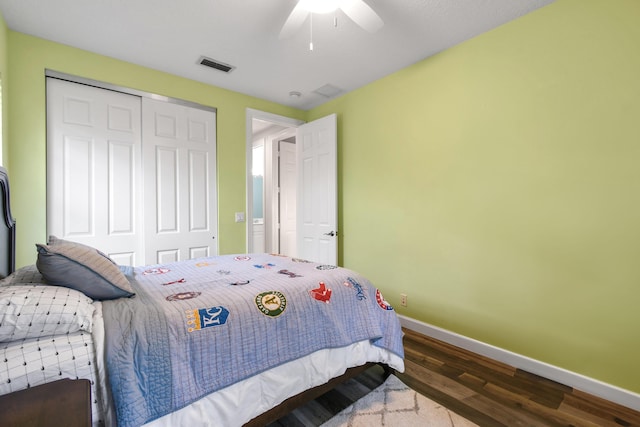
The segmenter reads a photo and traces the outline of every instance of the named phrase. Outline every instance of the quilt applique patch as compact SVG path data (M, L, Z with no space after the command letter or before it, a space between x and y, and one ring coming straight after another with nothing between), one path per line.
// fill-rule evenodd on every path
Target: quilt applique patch
M280 274L287 275L291 278L302 277L304 277L288 270L284 269L277 272Z
M251 259L251 257L247 256L237 256L233 258L235 259L233 260L238 261L247 261Z
M312 261L304 260L306 259L296 258L292 258L292 261L302 263L309 263Z
M336 267L338 266L330 265L319 265L315 267L317 268L315 269L320 270L330 270L338 268Z
M287 304L286 296L278 291L268 291L258 294L255 298L255 303L260 312L267 316L274 317L278 317L285 311Z
M231 271L227 270L218 270L217 273L223 275L230 275L231 273Z
M275 267L275 264L271 263L266 263L268 264L261 264L263 265L257 264L255 264L254 267L260 269L270 269L273 267Z
M143 275L152 275L165 274L169 272L170 270L171 269L158 267L159 268L154 268L146 270L143 273Z
M329 303L333 291L329 288L327 288L324 282L319 282L319 287L315 289L310 290L309 293L311 297L317 300L322 302Z
M393 307L385 300L384 299L382 294L378 288L376 291L376 300L378 304L382 309L387 310L393 310Z
M356 292L356 298L361 301L366 299L366 294L364 293L364 289L362 285L361 285L354 279L350 277L348 277L346 282L344 282L344 285L348 287L352 287Z
M229 316L229 312L224 306L216 306L216 307L188 310L186 311L187 327L188 332L194 332L194 331L216 326L220 326L225 324Z
M200 268L202 267L206 267L216 265L216 263L204 261L203 261L195 264L195 266Z
M183 278L164 283L161 284L164 286L166 286L175 284L186 283L186 280Z
M168 301L179 301L191 299L195 298L201 295L201 292L181 292L183 293L179 293L167 296L165 299Z

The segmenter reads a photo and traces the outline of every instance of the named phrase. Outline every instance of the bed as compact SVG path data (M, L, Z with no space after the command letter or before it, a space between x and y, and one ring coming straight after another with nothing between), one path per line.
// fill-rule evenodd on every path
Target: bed
M9 185L6 171L0 168L0 187L3 203L0 237L4 258L0 263L0 325L0 395L63 378L85 378L91 380L93 425L148 426L203 425L220 426L265 425L374 363L399 371L404 370L401 328L397 316L378 289L364 277L351 270L276 254L233 254L158 265L134 267L119 266L94 248L54 237L36 247L37 263L15 270L15 224L9 208Z

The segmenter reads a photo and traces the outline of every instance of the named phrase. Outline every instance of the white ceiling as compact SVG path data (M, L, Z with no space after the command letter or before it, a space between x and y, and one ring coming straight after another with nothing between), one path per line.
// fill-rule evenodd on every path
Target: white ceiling
M338 26L333 25L334 14L313 16L313 51L309 51L310 28L308 20L294 36L280 41L279 32L297 0L0 0L0 9L10 29L249 95L306 110L326 102L329 98L313 92L327 84L346 93L548 4L554 0L365 0L386 23L381 30L372 34L360 28L341 12L337 12ZM197 64L202 55L236 67L228 74ZM290 91L300 92L302 96L296 99L289 96Z

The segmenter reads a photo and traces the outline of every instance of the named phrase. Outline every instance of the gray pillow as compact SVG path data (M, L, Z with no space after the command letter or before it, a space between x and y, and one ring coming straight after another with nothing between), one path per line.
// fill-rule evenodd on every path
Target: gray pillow
M117 265L107 256L94 248L78 243L56 239L51 245L37 244L38 257L36 266L48 284L67 287L80 291L94 300L106 300L133 296L134 292L128 280Z

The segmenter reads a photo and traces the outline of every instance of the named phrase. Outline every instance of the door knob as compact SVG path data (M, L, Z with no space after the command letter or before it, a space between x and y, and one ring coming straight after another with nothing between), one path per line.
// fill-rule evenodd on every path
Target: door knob
M337 232L331 231L327 233L324 233L324 235L330 236L334 237L332 236L337 236Z

